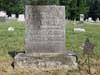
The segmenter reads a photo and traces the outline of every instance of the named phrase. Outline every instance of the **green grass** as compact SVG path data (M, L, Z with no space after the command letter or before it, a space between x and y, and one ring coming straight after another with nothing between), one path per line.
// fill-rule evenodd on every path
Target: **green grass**
M21 51L24 50L24 37L25 37L24 33L25 27L24 28L24 23L20 23L16 21L11 21L4 23L0 23L0 59L6 59L10 58L9 54L7 53L15 50L17 51ZM13 32L7 30L8 28L9 27L11 26L15 28L15 31Z
M79 55L82 55L82 49L79 47L82 47L82 45L86 39L88 37L92 43L94 43L96 45L94 49L95 57L100 58L100 24L95 24L97 23L91 24L87 24L85 23L83 27L86 29L86 32L74 32L73 30L75 26L73 23L73 21L72 23L71 21L67 23L66 28L66 46L68 50L71 50L75 52Z
M24 34L25 29L25 25L26 24L15 21L10 21L6 23L0 23L0 60L4 60L11 59L11 57L8 53L8 52L13 51L15 50L19 52L25 50L25 32ZM80 47L81 47L87 37L89 37L91 41L95 44L96 44L96 46L94 50L95 52L95 56L98 58L100 58L100 25L98 24L99 25L95 24L89 25L90 24L85 24L84 27L86 30L86 32L80 32L82 33L74 32L73 31L74 26L73 22L69 21L68 23L67 21L66 30L66 48L69 50L71 50L77 53L78 55L82 55L82 51ZM11 26L15 27L15 31L14 32L10 32L6 29L9 27Z

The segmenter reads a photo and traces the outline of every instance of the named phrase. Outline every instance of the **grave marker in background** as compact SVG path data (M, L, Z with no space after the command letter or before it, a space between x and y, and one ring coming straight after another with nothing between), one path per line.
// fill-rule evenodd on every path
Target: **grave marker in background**
M23 22L25 21L25 17L24 14L19 14L18 17L18 21Z
M84 21L84 14L80 14L80 23L83 23Z
M77 24L75 24L74 31L75 32L86 32L86 31L83 27L84 23L83 25L84 21L84 14L80 14L80 22Z
M14 20L16 19L16 14L11 14L11 19Z
M6 22L7 20L7 13L4 11L0 11L0 22Z
M99 18L97 18L96 21L98 24L100 22Z
M91 16L90 18L89 16L88 21L88 22L93 23L94 22Z

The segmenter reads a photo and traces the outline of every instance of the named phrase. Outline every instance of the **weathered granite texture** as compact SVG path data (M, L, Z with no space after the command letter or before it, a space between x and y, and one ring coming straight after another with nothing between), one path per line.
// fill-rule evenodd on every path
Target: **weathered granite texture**
M65 7L63 6L54 6L56 5L50 6L37 6L27 5L26 8L26 24L27 22L26 27L26 51L27 53L36 52L64 52L65 50L65 41L64 34L65 30L64 32L65 28L64 30L65 26L64 28L65 24Z
M63 6L54 6L56 5L50 6L37 6L27 5L26 8L26 13L25 11L26 17L25 15L26 19L26 37L25 41L26 47L25 54L19 54L15 56L14 64L15 62L15 68L17 69L22 68L20 69L35 70L52 70L63 69L67 71L68 70L72 70L77 68L76 57L71 54L72 53L68 54L68 53L65 49L65 17L65 7Z
M20 69L35 70L52 70L61 69L65 69L66 71L70 70L77 69L76 57L68 55L67 53L40 53L26 54L21 53L19 54L15 57L15 66L16 64L15 69Z

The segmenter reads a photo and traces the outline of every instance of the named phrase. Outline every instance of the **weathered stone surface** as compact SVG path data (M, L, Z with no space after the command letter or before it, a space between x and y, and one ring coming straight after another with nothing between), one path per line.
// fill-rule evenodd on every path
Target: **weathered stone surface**
M21 53L19 54L15 57L15 66L16 64L15 68L17 69L21 69L34 70L51 70L62 69L69 70L76 69L77 68L76 57L68 55L69 54L59 53L40 53L26 54Z
M27 5L26 8L25 16L26 18L26 38L25 40L26 50L25 54L20 54L16 55L14 63L15 63L15 68L17 69L22 68L20 69L33 70L33 71L36 70L54 70L61 69L70 70L75 69L77 68L76 57L75 57L70 53L66 52L65 47L65 26L65 7L63 6L57 6L53 5L49 6L37 6Z
M64 30L65 26L64 28L65 24L65 7L63 6L54 6L56 5L50 6L37 6L27 5L26 8L26 24L27 22L26 27L26 51L27 53L36 52L64 52L65 50L65 43L64 32L65 28Z

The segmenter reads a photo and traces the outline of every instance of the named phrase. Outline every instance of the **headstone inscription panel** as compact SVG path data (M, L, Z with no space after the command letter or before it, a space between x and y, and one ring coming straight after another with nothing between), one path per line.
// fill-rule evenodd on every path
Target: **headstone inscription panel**
M37 52L64 52L65 50L65 39L64 34L65 30L64 32L65 28L64 30L65 26L64 28L65 24L65 7L63 6L43 6L45 7L28 5L26 7L26 13L25 11L26 19L26 41L25 39L26 45L26 53Z

